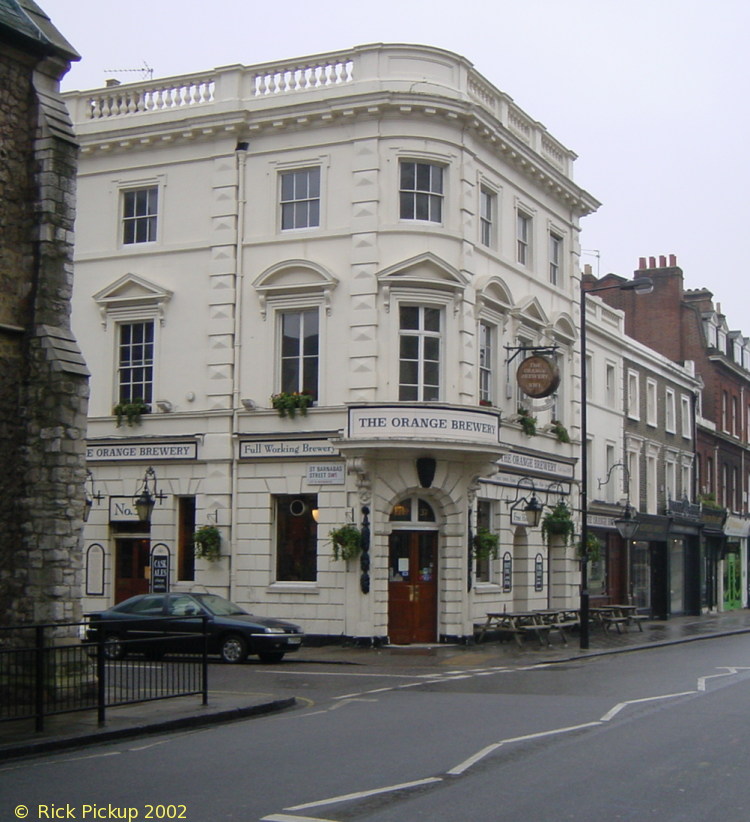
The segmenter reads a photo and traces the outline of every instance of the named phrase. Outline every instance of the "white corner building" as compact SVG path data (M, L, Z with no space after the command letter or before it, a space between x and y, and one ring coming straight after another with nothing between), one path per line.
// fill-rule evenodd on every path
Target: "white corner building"
M579 567L572 546L545 543L539 529L527 527L524 510L532 496L551 505L562 495L575 508L579 427L578 370L579 220L600 204L572 180L575 155L458 55L428 46L373 44L335 53L67 94L80 144L73 325L92 375L88 448L90 514L85 526L85 612L152 589L217 591L253 612L296 620L310 636L397 643L468 640L489 611L565 606L577 600ZM562 379L555 395L532 401L516 385L516 367L536 347L555 359ZM351 560L335 559L329 532L350 523L363 535L363 551ZM203 526L217 527L222 540L219 559L194 558L192 534ZM497 556L475 557L472 539L480 526L499 536ZM145 483L156 503L148 522L139 518L134 503ZM525 433L519 407L535 420L536 434ZM573 443L559 441L553 419L568 430Z

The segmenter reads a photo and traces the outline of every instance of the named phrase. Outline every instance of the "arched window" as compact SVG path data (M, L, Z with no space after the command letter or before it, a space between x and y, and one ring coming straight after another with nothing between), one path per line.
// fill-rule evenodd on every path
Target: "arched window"
M393 507L389 519L392 522L415 523L434 523L436 519L434 511L431 505L423 499L415 496L404 498L396 503Z

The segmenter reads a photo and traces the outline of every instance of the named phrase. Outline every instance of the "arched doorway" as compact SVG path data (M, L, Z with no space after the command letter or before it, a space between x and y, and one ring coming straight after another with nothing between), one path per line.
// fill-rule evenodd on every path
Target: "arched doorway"
M393 508L390 517L393 528L389 540L389 590L388 633L391 642L398 644L433 642L437 640L438 608L438 535L433 507L423 499L415 497L401 499Z

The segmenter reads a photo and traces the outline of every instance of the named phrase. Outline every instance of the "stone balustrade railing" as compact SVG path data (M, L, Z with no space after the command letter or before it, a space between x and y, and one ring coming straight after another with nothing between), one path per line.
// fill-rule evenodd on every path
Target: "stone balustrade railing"
M517 138L565 174L570 175L575 155L554 139L541 124L533 120L505 94L480 75L467 60L450 52L424 46L375 44L346 51L247 67L236 65L219 68L211 72L109 87L100 90L66 93L65 98L77 129L85 132L85 124L96 120L98 134L106 122L112 121L113 132L123 126L122 119L155 114L185 116L188 109L215 107L217 111L260 110L288 104L290 97L324 92L327 97L379 91L404 93L423 97L430 94L476 103L492 115Z

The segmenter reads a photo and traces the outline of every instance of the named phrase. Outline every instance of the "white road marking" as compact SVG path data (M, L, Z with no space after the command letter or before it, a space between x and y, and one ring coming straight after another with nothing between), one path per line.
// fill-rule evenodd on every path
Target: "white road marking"
M285 808L285 810L294 811L334 804L352 800L365 798L376 795L419 787L425 785L443 781L441 777L431 777L410 782L387 786L380 788L356 792Z
M617 704L601 717L601 722L605 722L609 721L623 709L630 705L674 698L695 694L697 691L693 690L671 694L660 695L625 701Z
M446 772L452 776L460 775L465 772L469 768L488 755L502 746L516 742L527 741L557 735L600 725L601 721L595 721L578 725L555 729L502 740L486 747L455 767Z
M748 667L738 667L722 666L726 672L698 678L698 691L705 691L707 681L714 678L718 678L736 674L740 671L746 670L750 670Z
M262 822L337 822L336 820L308 817L294 816L286 814L274 814L274 815L263 817Z

